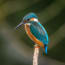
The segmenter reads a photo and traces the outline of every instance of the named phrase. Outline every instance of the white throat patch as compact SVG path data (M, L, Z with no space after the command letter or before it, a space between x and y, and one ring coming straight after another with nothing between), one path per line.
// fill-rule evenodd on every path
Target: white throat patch
M37 22L38 22L38 19L34 18L34 21Z
M29 23L24 24L26 25L26 24L30 26L32 24Z
M33 21L38 22L38 19L34 18L31 18L30 21Z

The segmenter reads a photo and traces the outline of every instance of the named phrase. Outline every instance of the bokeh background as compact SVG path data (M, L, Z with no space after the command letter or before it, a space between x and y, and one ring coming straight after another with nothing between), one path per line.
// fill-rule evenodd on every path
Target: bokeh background
M24 30L24 26L22 26L17 30L14 29L21 21L24 15L25 16L27 13L32 12L36 13L39 18L40 21L43 26L44 26L48 33L49 37L48 53L48 55L44 57L42 54L42 50L40 48L39 61L39 65L65 65L65 0L0 0L0 65L32 65L32 60L34 49L34 45L33 43L26 34Z

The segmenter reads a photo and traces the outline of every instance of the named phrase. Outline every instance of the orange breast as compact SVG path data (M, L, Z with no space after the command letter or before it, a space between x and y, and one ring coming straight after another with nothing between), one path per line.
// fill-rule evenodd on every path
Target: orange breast
M25 29L27 34L31 39L33 41L40 46L44 48L44 47L43 43L36 38L30 31L29 25L27 24L25 24Z

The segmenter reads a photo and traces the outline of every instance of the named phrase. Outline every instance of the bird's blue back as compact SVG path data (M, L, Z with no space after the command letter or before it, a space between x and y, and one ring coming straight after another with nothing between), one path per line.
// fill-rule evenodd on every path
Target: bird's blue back
M45 29L40 23L41 22L31 22L30 29L31 33L39 40L45 44L48 44L48 35Z

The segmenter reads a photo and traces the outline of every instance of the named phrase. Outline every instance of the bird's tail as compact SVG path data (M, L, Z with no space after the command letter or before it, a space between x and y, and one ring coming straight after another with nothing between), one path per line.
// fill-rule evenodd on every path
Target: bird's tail
M43 55L46 56L47 54L47 50L48 46L46 45L44 45L43 51Z

